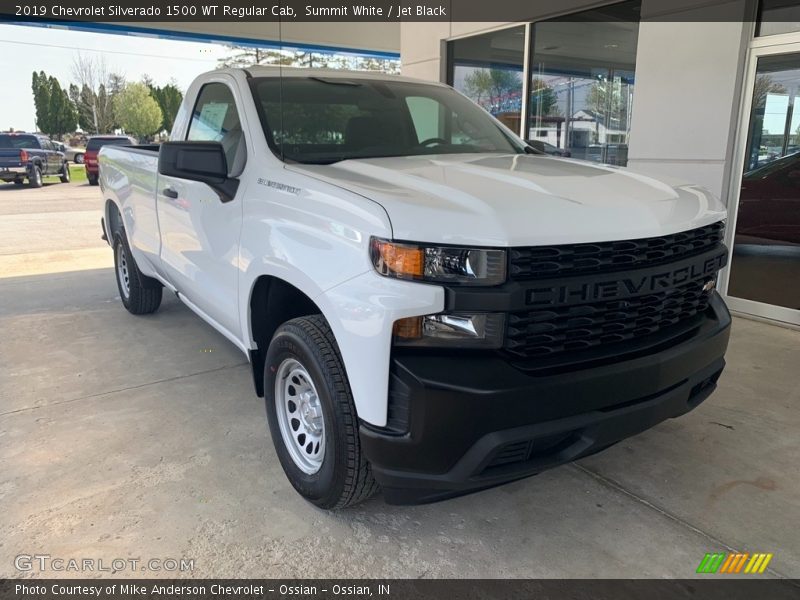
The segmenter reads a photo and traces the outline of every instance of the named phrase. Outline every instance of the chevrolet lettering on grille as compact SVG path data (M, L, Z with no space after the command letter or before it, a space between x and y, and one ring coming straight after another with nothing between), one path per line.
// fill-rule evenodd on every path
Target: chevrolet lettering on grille
M726 263L726 253L716 253L713 257L701 256L688 264L666 265L655 272L644 271L641 275L627 274L621 278L611 279L606 278L596 281L588 281L584 278L578 281L561 285L544 286L526 290L526 304L530 306L548 306L577 304L601 300L610 300L629 297L673 288L696 279L704 284L708 277L713 277Z

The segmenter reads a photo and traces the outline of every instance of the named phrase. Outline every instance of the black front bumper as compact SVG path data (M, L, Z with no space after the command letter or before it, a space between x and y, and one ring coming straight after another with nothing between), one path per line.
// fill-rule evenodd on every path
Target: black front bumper
M360 430L362 447L389 504L414 504L440 500L525 477L589 455L664 421L692 410L710 395L723 368L731 321L722 299L715 293L703 322L691 335L669 348L617 362L559 374L534 375L516 368L501 356L443 356L397 355L392 360L390 397L401 406L408 432L400 434L362 424Z

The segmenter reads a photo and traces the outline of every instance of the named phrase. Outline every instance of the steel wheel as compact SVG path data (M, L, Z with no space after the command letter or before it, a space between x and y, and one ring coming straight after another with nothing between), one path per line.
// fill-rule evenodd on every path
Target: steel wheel
M313 381L305 367L295 359L287 358L280 365L277 371L275 381L275 404L279 427L284 445L296 466L308 475L317 473L322 465L325 452L325 427L322 406Z
M121 290L125 299L128 299L130 295L130 274L124 248L122 244L118 244L117 249L117 276L119 280Z

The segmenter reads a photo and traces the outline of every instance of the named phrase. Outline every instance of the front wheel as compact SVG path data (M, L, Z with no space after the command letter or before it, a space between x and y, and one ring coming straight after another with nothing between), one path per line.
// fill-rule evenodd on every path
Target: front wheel
M369 464L361 453L357 415L343 363L330 327L320 314L291 320L279 327L270 344L265 363L265 390L266 410L273 443L284 471L293 487L307 500L324 509L336 509L354 505L372 496L378 489Z
M156 311L160 305L162 298L163 287L158 281L144 275L139 271L131 252L123 229L114 235L114 256L116 279L122 303L129 312L136 315L150 314Z
M87 177L89 185L94 186L98 185L98 175L94 174L87 174Z
M71 179L71 175L68 163L64 162L62 166L62 170L60 176L60 181L63 183L69 183Z

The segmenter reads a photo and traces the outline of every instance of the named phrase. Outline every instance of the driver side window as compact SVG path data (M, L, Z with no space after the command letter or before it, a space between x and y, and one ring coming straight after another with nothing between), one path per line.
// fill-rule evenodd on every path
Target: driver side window
M224 83L212 82L203 86L199 94L193 112L186 140L191 141L216 141L221 143L225 153L228 171L231 176L239 176L244 168L246 157L245 139L232 91Z

